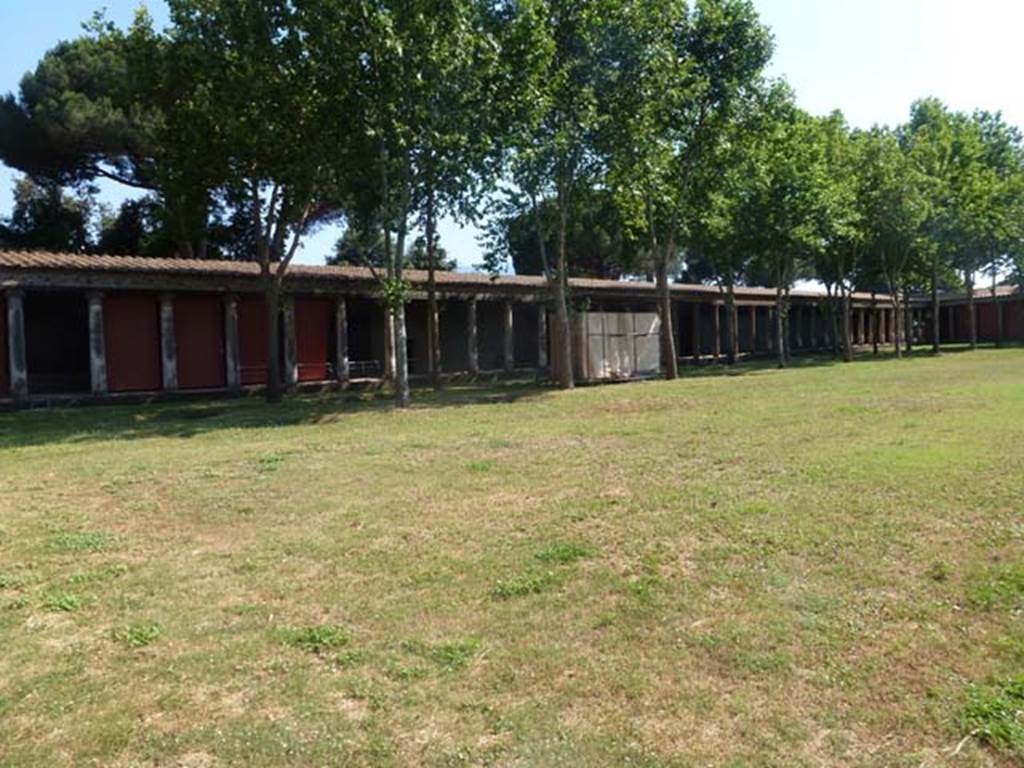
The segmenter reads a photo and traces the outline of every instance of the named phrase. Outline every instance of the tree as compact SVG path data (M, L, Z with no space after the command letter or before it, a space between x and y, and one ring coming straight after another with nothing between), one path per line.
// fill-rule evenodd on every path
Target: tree
M36 181L29 177L23 177L15 183L12 215L8 219L0 221L0 248L21 249L35 249L74 253L87 253L91 248L91 223L95 207L94 201L88 194L70 195L57 183L49 181Z
M905 289L913 276L922 270L920 259L922 230L927 217L927 206L915 169L901 146L898 135L889 129L875 128L865 136L865 145L862 160L864 214L869 226L866 258L872 263L871 269L884 277L894 314L894 335L896 357L903 355Z
M330 71L332 95L328 100L324 72L309 45L309 29L319 21L309 7L281 0L169 0L177 55L194 65L200 80L198 90L214 113L206 123L216 125L215 131L188 148L190 155L223 171L217 185L246 209L253 233L255 261L259 263L268 315L267 401L281 400L280 337L280 305L283 282L304 233L339 208L336 177L349 154L351 133L343 106L353 87L339 73L355 71L358 56L355 49L343 48ZM337 42L341 46L356 38L353 29Z
M9 93L0 103L0 160L33 176L63 185L87 185L99 177L154 194L160 206L156 211L181 256L203 258L207 243L207 226L220 157L196 150L217 130L219 114L197 82L205 63L188 59L172 37L155 33L148 13L140 10L131 26L124 32L98 14L85 26L85 36L55 46L21 82L18 98Z
M626 275L642 274L649 270L649 255L627 231L613 196L605 188L582 188L572 197L566 248L572 258L568 265L570 276L606 279L618 279ZM544 275L544 269L537 246L536 229L533 212L516 209L506 216L495 216L489 221L483 240L488 253L484 260L490 263L511 263L514 273L522 275ZM555 201L545 200L540 203L540 214L546 234L545 249L549 254L556 251L553 223L557 215Z
M349 226L335 244L334 253L327 257L326 264L334 266L371 266L377 269L384 269L383 232L367 233L357 227ZM456 262L438 242L435 245L433 254L428 254L425 237L421 235L415 238L410 249L407 260L412 269L427 271L432 263L435 269L443 271L454 271L458 266Z
M822 143L816 140L817 127L812 119L795 107L790 89L782 83L775 83L762 94L758 110L759 117L751 134L745 172L749 189L742 212L752 259L751 269L765 276L776 291L775 310L774 345L779 366L783 367L789 363L788 325L789 293L795 280L805 272L808 258L819 246L818 219L823 171Z
M621 63L610 89L614 117L610 122L609 150L612 180L624 208L646 235L657 285L663 368L668 379L678 375L672 324L669 275L695 213L693 200L701 195L695 184L709 175L697 173L702 163L708 163L740 100L760 83L761 73L772 55L771 35L748 0L698 0L691 9L677 0L650 0L626 4L615 50Z
M531 217L543 272L550 288L555 311L552 333L551 367L554 378L563 389L574 387L568 295L570 266L568 244L573 197L597 178L602 167L596 144L601 118L598 101L598 85L607 81L609 61L602 56L603 41L614 6L613 0L537 0L518 4L518 12L507 28L504 51L505 69L521 72L525 99L516 103L506 167L509 182L499 208L507 219L523 212ZM543 211L544 200L553 210L552 221ZM548 250L549 237L554 241L553 253ZM489 263L489 268L496 270L499 264Z

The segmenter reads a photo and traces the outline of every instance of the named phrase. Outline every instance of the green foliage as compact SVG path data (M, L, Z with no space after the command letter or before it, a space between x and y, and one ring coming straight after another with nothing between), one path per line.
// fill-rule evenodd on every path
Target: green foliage
M80 553L92 553L106 550L113 546L115 539L110 534L95 532L64 532L56 534L49 539L47 547L51 552Z
M986 610L1024 610L1024 563L997 566L975 575L970 581L968 587L968 598L971 604Z
M1012 677L988 686L972 685L968 691L968 699L961 716L961 727L964 733L972 735L980 741L1000 751L1024 759L1024 677Z
M80 597L72 593L63 591L54 591L46 594L43 599L42 605L45 610L53 612L72 612L78 609L81 605L81 601Z
M141 623L124 625L113 629L111 635L114 640L124 646L133 649L141 648L149 645L156 641L162 633L162 627L156 623Z
M499 580L492 589L492 597L501 600L506 600L540 593L556 582L556 575L552 572L526 572Z
M417 641L404 642L402 648L408 652L426 659L434 663L447 672L457 672L467 667L480 650L481 642L476 638L464 640L450 641L434 644Z
M537 559L543 562L561 564L569 564L590 556L591 552L590 548L582 545L568 542L556 542L549 545L536 554Z
M319 655L329 650L341 648L349 644L351 640L351 636L344 628L337 625L318 625L299 628L289 628L282 633L282 641L289 646L314 653Z

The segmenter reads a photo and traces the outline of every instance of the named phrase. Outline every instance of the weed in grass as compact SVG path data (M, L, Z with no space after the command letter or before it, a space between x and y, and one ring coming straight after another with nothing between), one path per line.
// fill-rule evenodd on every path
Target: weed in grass
M546 547L535 555L542 562L558 564L569 564L581 559L588 557L591 553L589 548L575 543L555 542Z
M343 668L352 668L364 664L370 660L371 654L367 651L359 649L351 649L343 652L337 655L334 660L337 666Z
M492 589L492 596L497 599L503 600L541 593L556 581L555 574L551 572L529 572L512 576L498 581Z
M314 653L321 654L328 650L344 647L350 642L351 638L348 632L343 628L336 625L321 625L299 628L289 628L283 632L283 642L289 646Z
M466 465L466 469L471 472L478 473L487 473L493 471L497 465L495 461L491 460L480 460L471 462Z
M961 726L964 732L978 738L982 743L1001 751L1024 759L1024 675L1004 680L990 686L971 686L968 690L968 700L961 717Z
M994 567L985 572L974 577L969 584L967 594L970 604L985 610L1016 610L1024 608L1024 564L1017 563Z
M444 642L433 644L417 641L408 641L402 644L403 650L431 661L449 673L461 670L467 667L480 650L481 642L476 638L464 640Z
M81 599L75 594L68 592L52 592L44 596L42 604L43 608L52 612L72 612L79 608L81 604Z
M161 626L156 623L142 623L140 624L130 624L115 628L112 632L112 638L119 643L129 648L135 649L148 646L159 638L162 632Z
M73 584L81 584L107 581L115 579L127 573L129 569L127 565L118 563L87 571L81 572L74 574L68 578L68 583Z
M29 602L27 597L19 597L14 599L13 599L4 604L4 610L19 610L28 606Z
M404 683L422 679L428 676L429 671L425 666L417 664L405 664L395 657L389 657L385 662L383 667L385 675L395 682Z
M0 572L0 589L18 589L25 585L26 582L24 577L11 573Z
M50 538L48 545L49 551L57 553L91 553L103 551L111 548L114 543L114 538L108 534L100 532L61 532Z
M936 561L927 569L926 573L927 577L936 582L942 583L948 581L952 573L952 567L947 563L943 561Z

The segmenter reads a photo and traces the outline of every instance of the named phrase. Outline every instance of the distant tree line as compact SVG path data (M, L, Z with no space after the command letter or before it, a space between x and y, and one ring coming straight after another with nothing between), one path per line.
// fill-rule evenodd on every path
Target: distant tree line
M484 226L487 268L544 275L551 290L552 375L564 387L573 387L569 276L648 277L657 283L663 369L670 379L677 374L669 292L672 280L693 279L717 285L727 305L727 350L736 357L735 288L755 283L776 288L775 350L785 366L789 292L799 279L818 279L827 290L838 355L852 357L850 297L857 289L885 294L901 319L910 294L929 291L937 309L941 289L963 286L971 300L971 339L977 339L973 301L978 275L1024 281L1024 141L998 114L953 112L934 99L916 102L905 125L854 131L840 113L816 118L799 109L786 83L765 77L774 41L748 0L263 0L169 0L170 25L159 31L143 10L126 30L95 16L79 38L55 46L0 104L0 160L26 174L0 235L4 244L65 250L245 259L260 263L269 314L278 317L282 281L303 238L327 222L346 225L330 262L371 267L387 309L387 358L400 406L409 403L405 323L406 267L427 269L429 368L437 382L440 369L435 272L454 266L438 243L437 222L448 217ZM115 180L141 194L115 211L96 206L91 190L102 180ZM268 399L280 399L277 322L269 323Z

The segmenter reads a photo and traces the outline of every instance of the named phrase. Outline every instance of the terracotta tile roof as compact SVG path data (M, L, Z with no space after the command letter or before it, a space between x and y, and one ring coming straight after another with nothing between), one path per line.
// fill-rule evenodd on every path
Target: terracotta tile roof
M259 276L259 265L253 262L168 258L151 258L105 255L89 255L30 250L0 250L0 270L61 271L150 274L253 278ZM450 272L438 271L436 275L437 284L443 287L486 290L497 287L545 288L545 279L539 276L505 275L493 276L482 273ZM370 269L358 267L318 266L295 264L289 268L289 275L329 281L369 282L374 279ZM655 284L644 281L620 281L583 278L574 278L569 282L578 290L649 293L654 291ZM717 295L719 291L716 286L676 283L671 286L674 293L709 296ZM737 289L737 296L744 299L772 300L775 294L774 288L745 287ZM427 271L405 270L406 277L413 286L423 286L427 281ZM824 296L821 291L793 290L792 297L817 298ZM856 299L870 300L870 294L855 294ZM879 302L886 297L878 295Z

